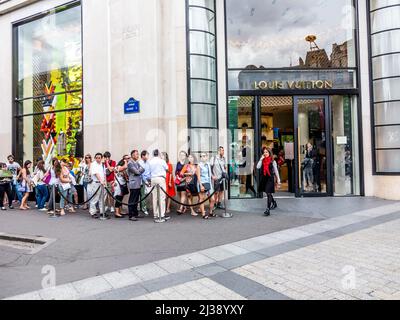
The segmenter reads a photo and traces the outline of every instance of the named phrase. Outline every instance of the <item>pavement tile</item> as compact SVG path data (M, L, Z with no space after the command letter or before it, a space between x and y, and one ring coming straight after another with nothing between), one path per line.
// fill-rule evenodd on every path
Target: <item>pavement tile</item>
M186 263L181 257L178 257L174 258L170 258L162 260L155 262L156 264L171 274L189 270L193 268L193 266L188 263Z
M77 290L81 299L95 295L112 290L113 288L110 283L109 283L101 276L91 278L75 282L72 283L73 287Z
M215 261L219 261L227 259L232 257L236 255L231 252L218 247L213 247L215 248L212 248L200 251L199 253L204 255L214 260Z
M192 266L193 267L199 267L209 264L216 262L212 259L203 254L197 253L187 254L189 255L180 256L180 257L184 262Z
M210 264L212 265L207 265L196 269L196 272L206 277L209 277L219 273L227 271L227 269L219 265L215 264Z
M143 281L146 281L162 277L163 276L168 275L168 272L156 264L154 263L150 263L148 264L135 267L129 269L132 273L138 277Z
M141 280L138 276L133 273L130 269L126 269L120 271L107 274L103 275L104 278L111 284L114 289L117 289L125 287L139 283Z
M252 253L245 254L240 256L233 257L222 261L217 262L218 265L223 267L224 268L229 270L240 267L247 264L253 263L253 262L261 260L265 258L263 255L252 252Z

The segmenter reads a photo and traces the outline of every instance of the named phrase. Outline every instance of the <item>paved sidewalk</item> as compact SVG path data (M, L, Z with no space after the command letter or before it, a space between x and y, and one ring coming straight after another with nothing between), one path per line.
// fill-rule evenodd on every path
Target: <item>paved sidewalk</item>
M252 299L400 299L400 261L398 257L400 253L400 207L398 203L386 203L378 207L356 211L328 219L225 244L143 264L69 283L54 288L35 291L10 299L124 299L186 300L209 299L213 300Z

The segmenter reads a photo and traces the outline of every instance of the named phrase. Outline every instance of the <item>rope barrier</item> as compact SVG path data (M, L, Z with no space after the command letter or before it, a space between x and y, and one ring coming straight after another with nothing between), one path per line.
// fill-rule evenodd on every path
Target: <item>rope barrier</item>
M97 190L92 196L91 198L84 202L83 203L77 204L71 202L60 192L59 188L56 188L56 190L60 196L61 197L69 204L71 205L75 205L82 206L87 204L94 199L94 198L100 190L101 189L101 185Z
M187 204L184 204L180 202L169 196L165 190L161 187L160 188L167 197L177 204L188 208L193 208L201 205L209 201L216 193L216 191L215 191L206 199L201 202L200 202L196 204L191 205Z
M116 202L121 204L125 206L134 206L139 204L143 202L151 195L155 188L155 185L146 196L142 199L133 204L125 203L124 202L117 199L114 196L109 189L105 188L105 189L107 192Z

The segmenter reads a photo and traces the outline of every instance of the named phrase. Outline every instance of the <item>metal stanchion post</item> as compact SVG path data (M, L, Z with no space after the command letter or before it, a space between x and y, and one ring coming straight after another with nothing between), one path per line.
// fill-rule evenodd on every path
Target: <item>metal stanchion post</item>
M161 214L161 202L160 185L158 184L156 185L157 191L157 202L158 214L158 218L155 220L158 222L163 222L163 220Z
M104 187L102 184L100 187L100 200L101 204L99 205L100 209L100 213L101 215L100 220L103 221L110 219L106 216L105 210L105 206L104 208L105 202L104 191Z
M221 217L224 218L233 218L233 214L228 212L227 211L227 196L228 198L227 190L228 186L227 185L227 180L225 177L224 182L224 205L225 209L224 212Z
M52 186L52 192L53 208L53 214L49 216L51 217L49 218L56 218L58 217L56 213L56 186L54 183Z

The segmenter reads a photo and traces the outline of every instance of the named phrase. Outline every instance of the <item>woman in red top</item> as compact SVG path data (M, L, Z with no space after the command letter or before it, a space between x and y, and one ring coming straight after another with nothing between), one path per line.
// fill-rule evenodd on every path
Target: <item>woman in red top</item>
M272 195L275 193L275 178L279 186L281 183L276 161L274 160L273 153L268 148L264 147L262 151L263 154L256 168L261 170L261 180L259 186L259 193L266 193L268 198L268 206L264 214L268 217L270 214L270 210L277 208L277 204Z
M174 180L173 171L173 167L169 160L169 155L165 152L163 152L163 158L166 162L168 165L168 170L166 176L166 189L167 193L169 196L166 200L166 213L168 214L172 211L170 210L171 204L171 200L169 197L174 198L176 195L175 185Z

